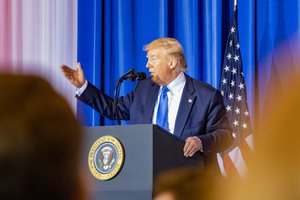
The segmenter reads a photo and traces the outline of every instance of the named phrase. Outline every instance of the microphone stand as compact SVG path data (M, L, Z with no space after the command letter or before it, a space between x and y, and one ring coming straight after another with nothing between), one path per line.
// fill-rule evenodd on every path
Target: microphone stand
M134 74L134 69L130 69L129 71L124 74L124 75L120 77L118 81L114 90L114 113L116 113L117 121L118 121L118 125L121 125L121 123L118 107L118 101L120 86L123 81L129 77L126 76Z

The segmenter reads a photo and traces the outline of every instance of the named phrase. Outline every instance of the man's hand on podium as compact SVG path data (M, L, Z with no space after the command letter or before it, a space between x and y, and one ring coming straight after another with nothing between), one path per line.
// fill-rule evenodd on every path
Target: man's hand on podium
M202 143L200 139L198 137L194 136L193 137L189 137L186 139L186 143L185 143L183 151L184 151L184 156L187 157L191 157L198 151L202 150L203 146L202 148Z

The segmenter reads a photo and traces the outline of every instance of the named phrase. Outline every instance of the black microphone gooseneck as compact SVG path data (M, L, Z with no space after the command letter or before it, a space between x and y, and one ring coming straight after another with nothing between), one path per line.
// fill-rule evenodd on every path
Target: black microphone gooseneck
M133 69L135 68L131 69L119 78L119 79L116 85L114 92L114 103L113 110L114 108L114 113L116 113L117 121L118 121L118 125L121 125L121 122L118 107L118 100L120 88L121 83L125 80L129 80L134 81L139 80L137 81L144 80L146 77L146 73L142 72L135 73Z

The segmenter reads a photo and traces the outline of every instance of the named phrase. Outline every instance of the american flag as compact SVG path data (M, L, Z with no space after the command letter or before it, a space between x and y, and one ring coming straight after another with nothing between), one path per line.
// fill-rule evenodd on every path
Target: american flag
M251 124L247 101L246 88L243 72L238 35L237 22L237 10L235 10L232 20L225 51L221 78L220 83L220 90L223 96L225 106L230 123L233 131L232 134L234 138L234 144L225 152L218 154L219 165L223 175L230 176L235 175L239 175L242 177L247 173L247 159L252 153L253 149L253 145Z

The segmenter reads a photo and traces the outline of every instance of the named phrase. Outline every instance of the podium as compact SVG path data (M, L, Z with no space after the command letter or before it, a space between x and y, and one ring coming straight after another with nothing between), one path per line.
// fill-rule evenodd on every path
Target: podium
M84 140L82 150L82 167L85 180L87 184L88 199L95 200L141 200L139 199L147 200L152 200L152 190L155 177L166 170L188 166L199 166L200 171L204 166L204 158L202 152L197 152L193 157L189 158L184 157L183 154L184 141L167 132L155 125L146 124L148 125L105 126L97 127L84 127ZM110 180L100 180L95 177L90 170L89 165L91 164L90 153L93 145L97 140L104 136L113 136L122 144L124 152L124 160L123 165L118 174Z

